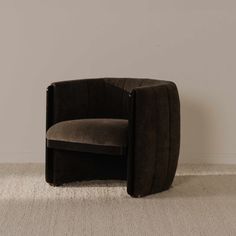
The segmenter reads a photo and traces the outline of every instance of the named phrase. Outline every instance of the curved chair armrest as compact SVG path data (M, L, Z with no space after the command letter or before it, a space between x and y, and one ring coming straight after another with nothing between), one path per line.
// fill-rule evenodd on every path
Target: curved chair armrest
M169 188L175 175L178 160L180 143L180 105L178 93L176 85L172 82L168 82L157 85L152 85L135 88L131 93L129 126L129 136L128 165L128 186L127 190L130 195L136 197L144 196L150 194L160 192Z

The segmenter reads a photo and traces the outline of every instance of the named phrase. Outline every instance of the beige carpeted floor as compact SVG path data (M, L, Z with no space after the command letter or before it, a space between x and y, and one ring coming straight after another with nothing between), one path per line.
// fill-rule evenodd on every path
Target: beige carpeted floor
M218 235L222 236L229 235L236 235L236 166L180 166L172 188L166 192L139 199L130 198L126 193L125 183L112 181L104 182L76 183L54 188L45 183L43 165L37 164L0 164L0 236L35 236L86 235L110 235L143 235L179 235L183 236L200 235Z

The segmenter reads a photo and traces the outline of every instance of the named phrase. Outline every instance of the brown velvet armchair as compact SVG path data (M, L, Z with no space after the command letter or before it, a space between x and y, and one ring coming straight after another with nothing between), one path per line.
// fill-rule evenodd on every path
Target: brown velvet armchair
M134 197L139 197L163 191L169 189L173 181L178 163L180 140L180 106L177 88L173 82L168 81L145 79L117 78L100 78L58 82L52 84L48 87L47 94L46 159L46 181L51 184L57 186L67 182L100 179L116 179L127 180L127 193Z

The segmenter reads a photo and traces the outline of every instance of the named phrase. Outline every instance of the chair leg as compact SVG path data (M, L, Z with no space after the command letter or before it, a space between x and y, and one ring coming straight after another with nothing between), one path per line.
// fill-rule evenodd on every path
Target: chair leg
M62 185L62 183L49 183L49 185L54 187L58 187Z

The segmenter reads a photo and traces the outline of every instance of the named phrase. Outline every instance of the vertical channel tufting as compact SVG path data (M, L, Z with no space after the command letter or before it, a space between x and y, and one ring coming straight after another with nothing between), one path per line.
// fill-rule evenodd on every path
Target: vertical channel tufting
M99 118L104 117L105 104L104 93L104 80L102 79L89 79L87 82L87 92L88 102L87 106L88 108L88 112L87 117L92 118Z
M127 95L128 93L124 90L126 81L125 79L124 82L122 84L122 111L123 115L122 113L122 118L124 118L128 116L128 107L127 109L128 103L128 95Z
M168 93L165 85L154 88L152 88L154 93L154 100L156 105L156 109L153 115L158 120L154 123L156 128L156 134L155 143L152 144L156 146L155 159L155 163L153 177L152 187L150 192L155 192L156 190L161 191L164 187L168 170L169 159L170 135L170 126L169 119L170 115L169 110L169 104Z
M135 167L134 156L134 152L135 134L135 119L136 115L135 104L136 94L134 89L130 94L129 97L129 110L128 117L129 121L128 134L128 147L127 166L127 190L128 194L133 195L134 193L134 177L135 179L134 172Z
M169 148L168 159L167 172L165 177L165 181L163 183L163 189L168 188L168 174L170 173L171 169L171 157L172 159L171 152L171 147L172 149L171 140L171 134L172 130L171 117L172 116L171 107L170 92L167 84L166 89L168 98L168 102L169 116Z
M89 81L86 82L86 86L87 90L86 88L87 94L87 108L86 106L87 110L87 114L86 117L90 117L90 113L89 104Z
M53 118L54 120L53 115L53 85L49 85L51 86L48 86L47 90L46 99L46 130L48 130L48 129L53 123Z
M53 85L51 85L47 88L46 101L46 132L49 128L53 123ZM53 182L53 161L52 154L53 156L52 150L50 150L47 146L47 140L45 140L46 145L45 152L46 160L47 165L45 165L45 178L47 182Z
M135 132L134 155L135 168L134 169L134 196L141 196L145 195L151 191L154 173L155 163L155 151L156 147L154 142L156 141L156 132L154 127L158 118L153 114L156 114L155 109L155 105L153 102L154 94L152 89L146 88L136 88L135 111L136 109L135 118L135 127L134 125Z
M168 168L168 172L165 184L165 189L169 188L174 178L177 166L179 156L180 140L180 105L178 91L176 85L172 83L168 85L168 88L169 101L170 113L170 123L171 127L170 134L170 156Z
M124 90L122 89L123 83L126 81L123 79L116 79L106 78L105 80L104 78L105 84L105 89L106 93L105 94L105 98L107 114L106 116L109 118L127 118L127 116L124 116L123 101L123 96Z
M137 86L134 90L135 92L135 100L133 100L133 108L130 109L131 115L130 130L130 143L129 145L133 143L132 147L129 147L128 162L128 184L127 189L128 193L135 197L143 196L154 193L160 192L169 188L174 178L178 160L179 140L179 103L177 89L175 85L171 82L146 80L138 85L136 80L133 86Z
M156 181L158 177L157 176L158 173L156 172L158 171L159 159L158 144L158 139L157 135L158 129L158 123L160 122L156 121L158 122L153 122L153 128L155 131L155 136L156 136L154 140L156 141L153 145L155 150L154 155L154 165L150 167L150 175L152 175L152 180L151 185L149 191L150 193L153 192L154 189L158 183ZM154 95L153 98L154 98L153 101L155 105L156 110L153 110L153 114L154 113L156 118L158 118L158 113L160 113L160 111L158 111L158 102L155 95L157 95L154 89L152 87L151 89ZM152 172L151 170L152 167Z

